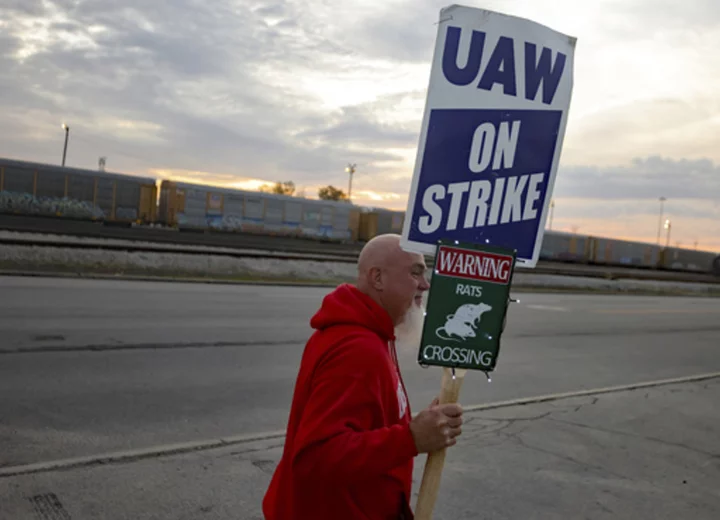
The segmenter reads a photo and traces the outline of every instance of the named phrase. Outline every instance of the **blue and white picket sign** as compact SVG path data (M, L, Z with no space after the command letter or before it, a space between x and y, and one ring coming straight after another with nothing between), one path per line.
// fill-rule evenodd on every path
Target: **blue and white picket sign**
M434 255L438 239L455 239L462 242L485 243L517 250L517 267L534 267L538 259L565 131L573 84L573 64L576 39L529 20L482 9L453 5L441 10L418 149L402 237L403 249Z

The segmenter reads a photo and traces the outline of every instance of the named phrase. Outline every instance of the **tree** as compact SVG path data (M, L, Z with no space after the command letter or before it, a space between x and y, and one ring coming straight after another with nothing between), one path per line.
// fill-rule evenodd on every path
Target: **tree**
M291 181L287 181L283 182L277 182L273 185L267 185L269 184L262 185L259 189L261 192L277 194L286 195L292 196L295 191L295 184Z
M323 200L330 200L341 201L347 200L347 195L341 190L331 185L318 189L318 197Z

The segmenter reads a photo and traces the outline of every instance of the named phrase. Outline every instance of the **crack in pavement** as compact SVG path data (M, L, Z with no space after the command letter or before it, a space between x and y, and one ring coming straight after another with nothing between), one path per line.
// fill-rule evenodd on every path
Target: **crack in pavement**
M558 402L549 403L554 409L551 413L565 414L572 413L577 413L582 409L586 407L592 406L598 403L601 398L597 396L584 396L583 399L588 399L591 401L582 403L575 405L568 403L556 403Z
M529 417L507 418L477 417L471 417L463 421L463 430L462 437L465 441L474 440L483 436L504 435L504 431L517 423L528 423L545 418L553 412L547 412L536 416ZM481 421L486 421L490 424L479 424ZM518 433L522 432L526 428L522 428Z
M668 446L685 449L710 458L720 458L720 453L714 453L689 446L685 444L668 441L655 437L636 434L630 432L626 432L604 428L597 426L593 426L566 420L551 417L550 420L560 423L586 429L633 438L640 440L645 440L654 442Z
M630 480L626 477L610 471L606 468L576 459L568 455L555 452L551 450L531 445L518 436L523 432L519 432L516 434L505 434L511 437L521 446L527 449L555 457L562 460L575 464L584 468L588 468L613 477L623 480Z
M235 450L228 454L231 456L238 456L242 459L251 460L242 456L244 455L264 451L268 451L274 449L283 447L285 443L275 443L271 445L249 448L241 450Z
M495 421L507 421L511 423L529 421L533 421L542 419L550 415L556 411L550 411L536 416L526 417L504 418L497 418L481 416L480 419L484 420Z
M513 433L506 433L506 430L518 423L516 419L487 419L490 422L495 424L486 425L476 425L471 423L470 427L467 431L464 423L463 428L462 441L466 442L483 437L494 437L501 438L500 442L492 443L487 442L483 443L483 447L499 446L505 443L516 435L523 433L531 426L531 421L542 418L541 416L529 418L516 418L521 419L520 423L524 425ZM481 421L486 419L480 416ZM470 418L471 421L476 418Z
M465 422L462 427L462 439L466 441L476 439L485 436L491 436L500 434L512 424L508 422L496 421L492 424L487 425L473 424L468 424Z
M603 510L605 512L613 514L613 515L616 514L613 510L604 504L599 500L596 500L595 502L597 506L599 506L601 510Z
M575 413L584 407L595 405L601 399L594 395L589 402L574 406L571 410L567 409L552 410L534 416L509 418L478 417L479 420L494 421L503 426L493 430L483 429L479 430L468 438L473 439L489 433L505 438L494 446L500 445L510 440L527 449L555 457L561 460L572 463L584 468L588 468L621 480L629 480L626 476L620 475L605 468L591 463L582 461L568 455L530 444L520 436L532 427L532 423L545 419L573 426L585 426L581 424L556 418L552 415L559 413ZM524 427L515 432L506 432L507 428L518 423L524 423Z

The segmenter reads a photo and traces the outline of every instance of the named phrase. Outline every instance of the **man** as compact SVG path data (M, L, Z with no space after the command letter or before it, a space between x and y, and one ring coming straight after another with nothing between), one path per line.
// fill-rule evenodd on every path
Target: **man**
M426 267L423 256L402 251L398 235L381 235L368 242L359 256L357 285L343 284L325 297L320 308L310 322L315 331L305 348L292 401L283 455L262 503L266 520L387 520L412 519L410 500L414 457L454 445L461 431L462 409L458 404L439 405L435 402L413 419L398 364L395 346L396 329L411 322L415 324L406 331L410 336L422 327L422 298L429 285L425 277Z

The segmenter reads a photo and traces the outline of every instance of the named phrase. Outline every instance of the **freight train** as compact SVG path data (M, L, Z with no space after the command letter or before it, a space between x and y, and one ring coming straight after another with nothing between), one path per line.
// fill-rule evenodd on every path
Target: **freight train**
M156 182L154 178L138 177L6 159L0 159L0 213L50 216L120 223L151 222L156 219Z
M183 230L253 233L360 244L381 233L401 233L405 212L365 207L346 202L309 199L291 196L216 187L27 162L0 158L0 213L47 216L97 221L107 225L122 225L149 224ZM601 265L616 265L712 273L720 276L720 257L716 253L678 248L667 248L651 244L548 230L544 235L540 256L544 260Z

